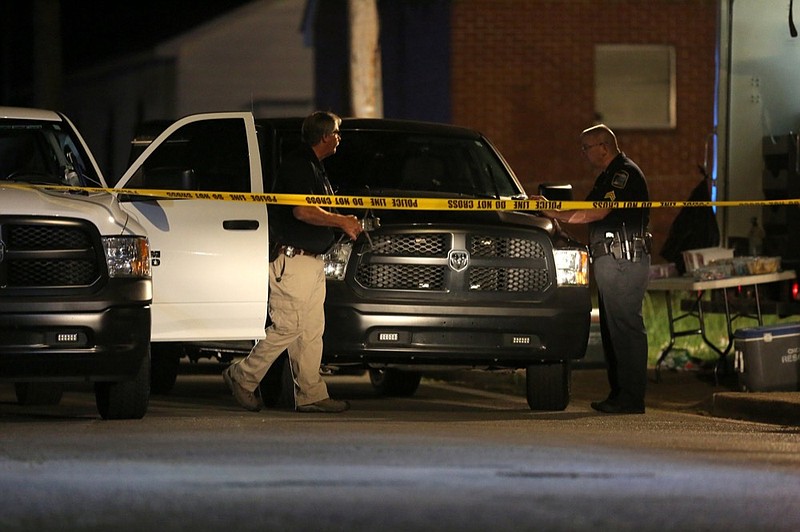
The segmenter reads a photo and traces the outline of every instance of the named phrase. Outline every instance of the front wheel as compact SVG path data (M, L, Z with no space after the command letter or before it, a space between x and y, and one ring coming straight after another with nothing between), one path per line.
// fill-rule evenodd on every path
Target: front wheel
M150 392L150 356L149 355L143 358L137 374L134 379L128 381L114 382L101 382L95 383L95 394L97 409L103 419L141 419L147 411Z
M571 384L571 365L569 361L557 361L555 362L543 362L527 366L526 372L526 389L527 401L531 410L542 411L564 411L570 402Z
M387 369L380 369L370 368L369 373L371 383L380 395L395 397L409 397L413 395L419 386L421 378L421 373L413 371L404 371L391 368Z

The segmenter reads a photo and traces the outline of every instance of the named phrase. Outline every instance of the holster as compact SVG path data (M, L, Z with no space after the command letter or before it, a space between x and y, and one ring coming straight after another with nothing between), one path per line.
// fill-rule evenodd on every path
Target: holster
M275 261L278 257L280 255L281 245L280 241L276 238L270 240L269 251L268 259L270 263Z
M652 241L652 235L649 233L635 234L628 239L623 238L621 234L617 232L607 232L604 240L590 245L590 255L593 260L606 255L610 255L617 259L625 259L635 263L642 261L645 255L649 255L651 251Z

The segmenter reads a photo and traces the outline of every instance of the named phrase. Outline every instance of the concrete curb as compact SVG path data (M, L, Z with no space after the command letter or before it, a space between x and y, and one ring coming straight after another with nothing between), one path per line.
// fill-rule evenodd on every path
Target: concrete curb
M694 411L715 417L773 424L800 426L800 392L751 392L731 391L736 388L734 376L728 376L727 386L715 385L711 374L705 376L695 372L662 371L660 383L649 382L646 400L647 407L679 412ZM525 396L525 370L496 372L468 371L445 373L436 377L440 380L478 389ZM584 404L588 407L589 402L603 397L609 391L605 370L587 369L572 372L573 404ZM654 381L654 372L650 369L650 380Z
M800 425L800 393L792 392L749 393L744 392L722 392L713 394L711 412L712 416L774 424L789 425Z

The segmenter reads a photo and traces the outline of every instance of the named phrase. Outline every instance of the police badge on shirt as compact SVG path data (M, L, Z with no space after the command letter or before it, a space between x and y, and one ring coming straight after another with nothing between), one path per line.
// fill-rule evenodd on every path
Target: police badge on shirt
M620 189L624 189L627 183L629 176L628 172L624 170L620 170L614 174L611 181L611 185L615 188Z

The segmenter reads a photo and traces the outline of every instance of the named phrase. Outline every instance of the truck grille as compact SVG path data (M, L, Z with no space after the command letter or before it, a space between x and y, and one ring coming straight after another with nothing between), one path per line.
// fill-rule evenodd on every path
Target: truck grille
M373 239L373 246L371 253L375 255L409 257L438 257L446 256L447 252L447 243L450 239L450 235L438 233L414 235L404 234L376 235Z
M427 266L411 264L360 264L357 276L359 283L364 287L376 289L411 290L415 289L440 291L445 289L445 266Z
M18 218L0 217L0 290L7 292L20 289L87 287L98 281L101 275L104 254L96 230L90 225L78 220L35 218Z
M510 293L527 294L542 293L553 284L548 258L552 252L546 235L533 234L529 237L519 237L517 232L512 235L455 231L450 233L384 234L372 236L372 246L366 245L358 256L355 281L364 288L378 290L414 290L444 293ZM469 257L463 269L457 260ZM452 249L456 258L451 257Z
M470 283L470 290L474 291L503 292L538 292L548 285L548 273L546 269L524 268L472 268L469 275Z
M499 238L488 235L477 235L470 238L470 252L473 257L514 258L545 258L545 251L540 242L534 240L518 238L514 237L510 238Z

